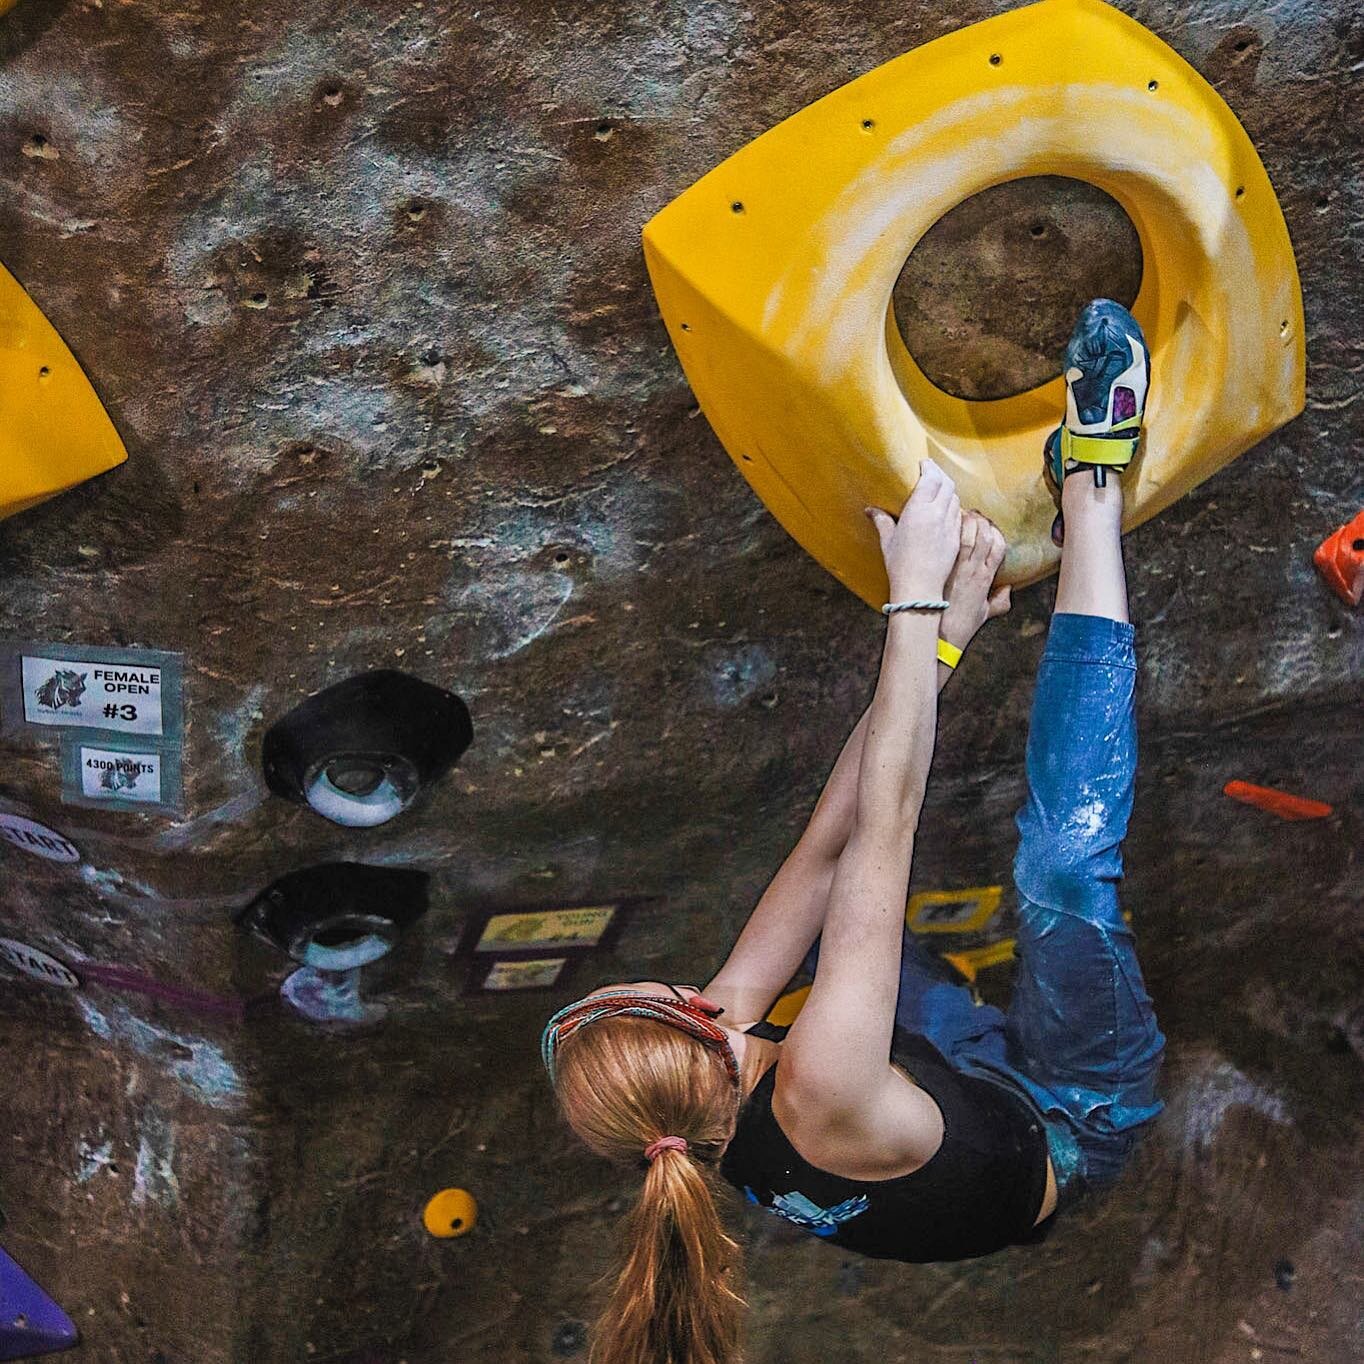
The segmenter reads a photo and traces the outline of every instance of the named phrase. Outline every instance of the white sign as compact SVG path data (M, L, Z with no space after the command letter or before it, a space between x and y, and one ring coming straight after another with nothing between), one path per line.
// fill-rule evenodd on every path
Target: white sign
M89 747L81 744L79 755L82 794L91 801L149 802L159 804L162 800L162 782L161 755L158 751L130 752Z
M35 822L14 814L0 812L0 837L25 851L49 860L68 863L80 862L81 855L77 847L58 833Z
M56 658L22 655L22 678L24 718L30 724L70 727L77 726L130 734L162 735L162 669L158 666Z
M22 973L45 984L67 988L79 988L80 979L64 964L48 954L17 941L0 938L0 959Z

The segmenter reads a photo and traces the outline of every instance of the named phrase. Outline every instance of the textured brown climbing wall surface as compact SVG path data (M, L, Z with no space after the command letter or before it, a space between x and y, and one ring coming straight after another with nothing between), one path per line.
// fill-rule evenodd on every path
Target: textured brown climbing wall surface
M232 928L228 912L282 872L343 856L432 872L432 912L363 985L390 1013L377 1031L331 1036L275 1005L239 1024L98 986L58 995L0 971L1 1241L65 1304L86 1335L73 1360L377 1364L575 1358L614 1212L634 1187L561 1139L533 1046L542 1017L567 995L465 995L457 942L475 908L658 896L582 979L703 978L791 842L874 679L879 622L799 552L752 497L697 414L652 303L637 242L641 222L707 169L773 123L882 60L1007 5L916 0L560 0L550 3L23 0L0 23L0 254L84 362L131 452L119 471L0 526L0 636L176 649L187 657L187 811L181 819L63 809L50 740L4 739L3 805L64 830L87 856L63 867L0 845L0 935L232 998L275 990L285 963ZM1143 764L1125 886L1170 1046L1166 1113L1117 1195L1066 1223L1043 1248L944 1268L856 1263L735 1209L751 1251L754 1361L1357 1360L1364 1351L1360 1314L1360 687L1364 626L1312 573L1310 550L1361 505L1361 5L1125 1L1229 99L1264 155L1298 251L1308 315L1308 412L1128 540L1140 636ZM912 344L964 392L1008 382L1055 330L1068 278L1131 280L1106 207L1057 187L964 215L911 269L897 301ZM458 768L416 811L362 836L265 795L257 760L262 729L312 690L374 666L401 667L458 692L471 705L477 738ZM1040 583L979 640L947 694L915 881L922 889L1008 881L1027 703L1053 587ZM1286 825L1218 794L1232 776L1283 787L1336 805L1322 823ZM480 1197L481 1226L461 1241L430 1241L418 1217L428 1194L453 1183Z

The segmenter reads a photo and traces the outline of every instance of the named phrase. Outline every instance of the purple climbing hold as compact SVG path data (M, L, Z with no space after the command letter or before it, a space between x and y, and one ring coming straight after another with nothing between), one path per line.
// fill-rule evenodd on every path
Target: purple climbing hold
M79 1343L77 1330L67 1315L4 1251L0 1249L0 1360L18 1360L66 1350Z

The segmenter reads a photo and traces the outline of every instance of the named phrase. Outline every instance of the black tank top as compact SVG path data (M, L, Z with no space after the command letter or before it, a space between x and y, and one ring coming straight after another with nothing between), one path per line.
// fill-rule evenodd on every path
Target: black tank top
M721 1174L750 1199L835 1245L872 1257L919 1263L965 1259L991 1253L1007 1245L1042 1241L1051 1222L1034 1227L1046 1190L1047 1145L1040 1121L1025 1101L1000 1085L955 1071L926 1039L897 1029L891 1056L937 1103L945 1123L942 1145L924 1166L906 1175L878 1181L862 1181L828 1173L804 1161L787 1138L771 1110L777 1065L770 1066L740 1110L736 1131L721 1161Z

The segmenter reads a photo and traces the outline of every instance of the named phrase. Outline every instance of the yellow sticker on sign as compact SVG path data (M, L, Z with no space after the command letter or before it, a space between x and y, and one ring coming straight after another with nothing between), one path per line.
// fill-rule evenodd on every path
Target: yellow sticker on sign
M530 949L555 950L596 946L601 942L619 909L618 904L496 914L488 919L477 941L475 952L485 952Z
M996 885L976 887L959 890L918 892L909 899L906 914L906 924L910 931L917 933L966 933L981 930L998 911L1002 895L1002 886Z

